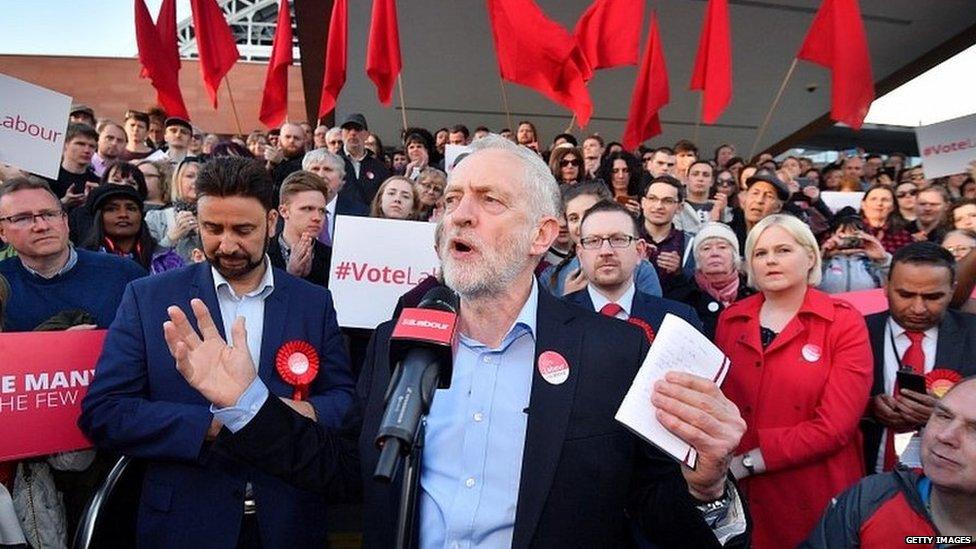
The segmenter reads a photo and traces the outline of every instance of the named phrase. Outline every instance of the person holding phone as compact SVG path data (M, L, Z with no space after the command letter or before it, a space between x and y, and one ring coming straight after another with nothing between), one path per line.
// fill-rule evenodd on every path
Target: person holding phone
M865 462L868 474L890 471L900 462L911 467L919 465L918 432L931 414L937 399L925 391L925 376L959 375L963 377L976 374L976 363L972 359L976 351L976 316L948 309L956 284L956 263L951 253L934 243L920 242L903 247L894 253L886 293L889 310L866 317L874 359L874 377L871 402L862 429L864 434Z
M599 176L608 187L616 201L627 208L635 217L641 214L640 205L638 201L639 191L641 184L642 173L638 159L628 152L621 151L609 154L600 169Z
M878 239L863 230L863 224L860 216L852 207L845 207L836 213L831 223L830 229L831 235L820 245L823 261L823 277L819 289L828 293L836 293L878 288L883 287L891 257Z

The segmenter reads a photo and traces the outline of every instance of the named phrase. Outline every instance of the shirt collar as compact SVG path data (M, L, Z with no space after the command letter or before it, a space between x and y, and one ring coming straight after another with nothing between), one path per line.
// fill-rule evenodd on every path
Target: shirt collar
M587 284L587 291L594 306L594 310L598 312L606 305L612 301L610 300L591 284ZM632 282L628 288L615 303L617 303L629 317L631 313L635 291L635 286Z
M257 287L242 297L253 297L257 296L263 298L267 297L274 290L274 284L273 269L267 254L264 258L265 272ZM220 295L222 286L233 297L239 300L242 296L237 296L229 282L211 265L211 269L214 282L215 291Z
M538 283L533 276L532 288L531 286L530 294L516 318L503 339L499 349L504 350L516 339L523 334L527 333L534 339L536 336L537 316L538 310ZM462 334L460 334L460 340L466 347L484 347L484 344Z
M899 325L893 317L889 315L888 325L894 338L902 337L907 331L906 329ZM934 326L923 332L925 338L933 341L937 340L938 334L938 326Z
M35 276L45 279L50 279L64 274L71 270L78 262L78 255L74 247L69 245L69 254L68 259L64 266L60 268L57 272L48 277L42 275L25 264L22 259L20 259L23 267L30 273Z

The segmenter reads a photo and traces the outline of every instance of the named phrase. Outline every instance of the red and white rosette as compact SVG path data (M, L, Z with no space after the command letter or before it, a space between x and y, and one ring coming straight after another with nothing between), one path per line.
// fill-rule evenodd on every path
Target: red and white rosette
M962 380L962 375L956 371L948 369L934 369L926 375L926 387L927 391L937 398L941 398L950 389L958 382Z
M632 324L641 328L644 332L649 344L652 344L655 338L655 333L652 327L645 321L641 319L634 316L630 316L627 321Z
M317 375L320 363L318 355L314 347L309 342L298 340L292 340L282 345L279 349L276 356L276 368L279 375L285 382L294 387L293 400L303 400L308 397L310 385Z

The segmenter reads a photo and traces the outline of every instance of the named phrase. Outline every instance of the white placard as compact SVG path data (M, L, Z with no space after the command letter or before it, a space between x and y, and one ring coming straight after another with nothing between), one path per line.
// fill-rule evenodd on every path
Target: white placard
M968 172L968 163L976 159L976 114L970 115L931 125L916 127L915 132L924 173L927 179Z
M679 317L669 313L665 317L645 359L614 418L642 438L691 468L696 468L698 453L693 447L661 425L657 419L651 399L654 383L671 371L685 372L712 380L720 386L729 370L730 361L712 342L691 325Z
M57 178L59 170L72 97L5 75L0 74L0 149L0 161L23 170L51 178Z
M464 154L469 154L474 151L470 146L464 145L459 145L447 144L445 148L445 172L449 174L453 169L454 166L457 161L458 157Z
M333 295L339 325L343 327L366 328L372 329L382 322L391 319L398 299L429 275L438 272L440 263L434 249L435 223L384 219L340 215L336 217L335 236L330 269L329 288Z
M834 214L844 207L850 206L856 211L860 211L861 203L865 193L860 191L856 192L826 191L820 192L820 198Z

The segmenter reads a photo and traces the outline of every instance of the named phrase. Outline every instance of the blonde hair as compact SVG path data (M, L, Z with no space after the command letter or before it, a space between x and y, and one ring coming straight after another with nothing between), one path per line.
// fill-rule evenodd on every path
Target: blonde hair
M791 215L785 214L773 214L762 219L750 230L745 242L745 259L744 264L747 277L747 284L756 289L754 274L752 268L752 258L756 244L762 233L771 226L779 226L784 230L803 248L814 258L814 264L807 274L807 283L811 286L818 286L822 278L822 262L817 241L809 227L799 219Z

